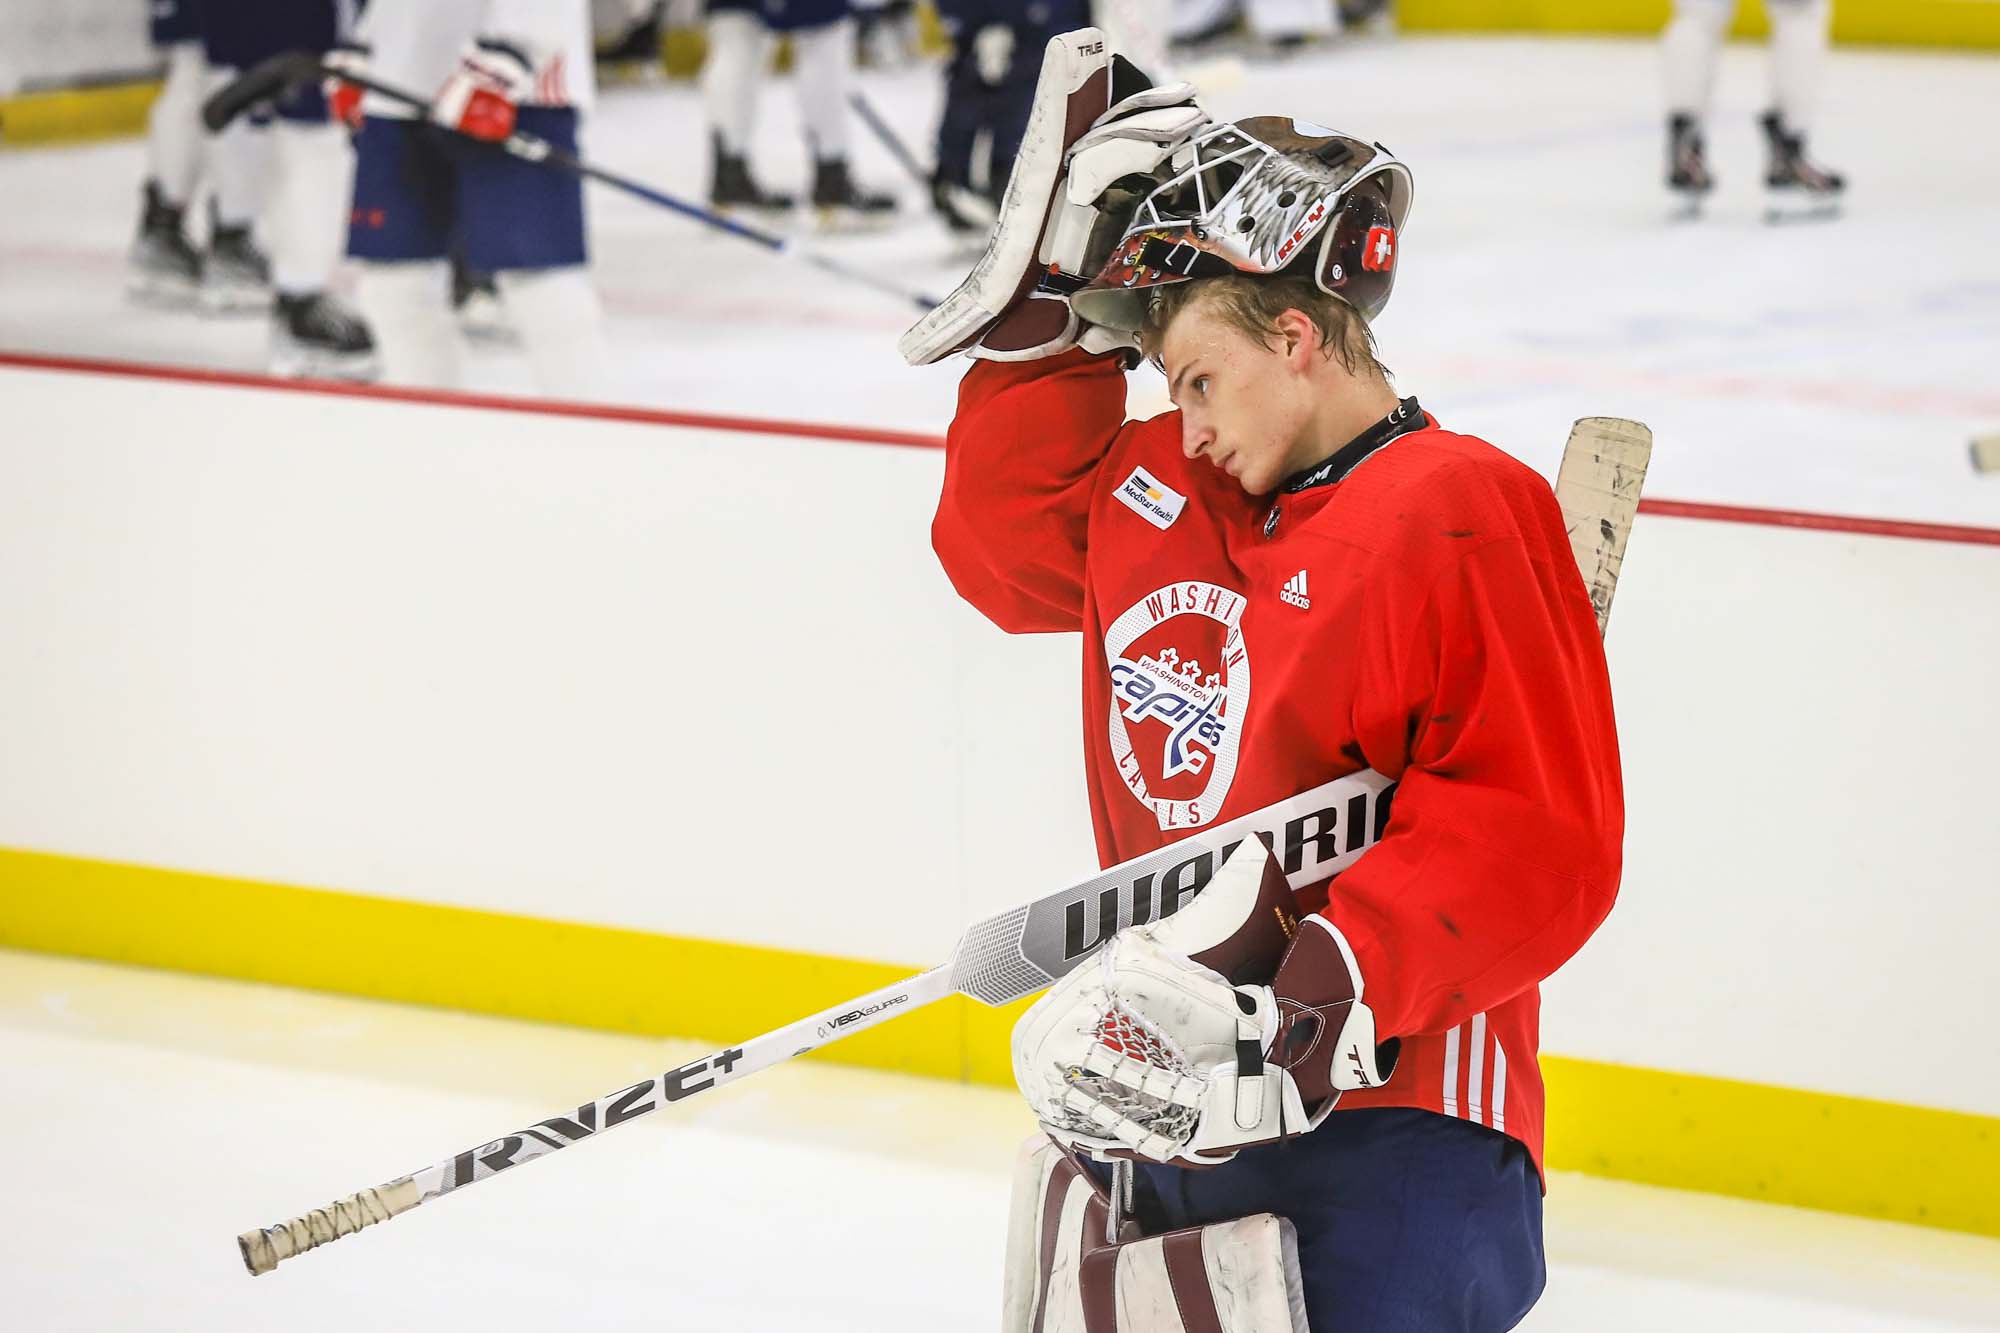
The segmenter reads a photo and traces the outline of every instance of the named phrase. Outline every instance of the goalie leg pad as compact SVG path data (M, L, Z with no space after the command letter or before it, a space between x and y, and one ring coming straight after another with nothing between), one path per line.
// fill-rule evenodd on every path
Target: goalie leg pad
M1003 1333L1308 1333L1295 1234L1291 1222L1268 1213L1144 1237L1128 1222L1115 1243L1106 1235L1111 1203L1102 1187L1053 1142L1039 1135L1025 1144L1017 1163L1010 1220L1002 1325Z

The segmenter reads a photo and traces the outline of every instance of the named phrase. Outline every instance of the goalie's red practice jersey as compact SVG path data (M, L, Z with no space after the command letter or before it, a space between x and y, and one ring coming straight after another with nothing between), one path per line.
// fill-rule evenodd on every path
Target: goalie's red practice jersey
M1552 493L1541 476L1487 444L1422 421L1329 484L1258 499L1205 461L1183 457L1179 413L1127 424L1120 362L1075 352L1027 363L975 362L962 384L932 540L958 592L1010 632L1081 631L1084 637L1083 728L1097 850L1106 866L1366 767L1400 782L1383 840L1336 880L1300 892L1300 911L1323 910L1354 947L1380 1035L1404 1038L1397 1070L1382 1088L1344 1094L1339 1107L1414 1106L1486 1124L1523 1142L1541 1165L1545 1100L1538 1065L1539 983L1579 948L1611 908L1620 875L1624 804L1612 704L1599 631Z

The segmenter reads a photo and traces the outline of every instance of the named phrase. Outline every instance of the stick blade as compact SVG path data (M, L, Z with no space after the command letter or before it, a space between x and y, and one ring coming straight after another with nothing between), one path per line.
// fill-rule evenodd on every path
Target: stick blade
M1641 422L1612 417L1586 417L1575 422L1564 453L1555 489L1573 551L1602 630L1605 626L1651 454L1653 433Z
M2000 431L1972 438L1969 448L1973 471L1986 475L2000 474Z

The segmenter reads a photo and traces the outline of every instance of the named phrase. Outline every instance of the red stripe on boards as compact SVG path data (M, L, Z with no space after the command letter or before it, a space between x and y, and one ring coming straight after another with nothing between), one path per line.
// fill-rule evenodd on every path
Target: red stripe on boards
M295 380L243 372L145 365L135 363L0 352L0 367L178 382L213 387L225 387L570 418L599 420L734 433L759 434L927 449L942 448L942 438L933 435L880 428L713 414L465 392L316 380Z
M1642 499L1638 511L1659 516L1879 536L1991 546L2000 546L2000 529L1900 520L1817 514L1808 512L1710 504L1659 499Z
M135 378L536 415L915 448L936 449L944 446L941 436L889 429L450 391L324 381L282 379L251 373L148 365L99 359L0 352L0 367ZM2000 529L1661 499L1643 499L1639 512L1655 516L2000 547Z

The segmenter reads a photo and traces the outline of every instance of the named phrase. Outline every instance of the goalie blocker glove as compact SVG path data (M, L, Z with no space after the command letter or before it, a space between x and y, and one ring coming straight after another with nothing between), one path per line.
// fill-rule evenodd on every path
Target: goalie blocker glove
M1133 1157L1187 1165L1219 1165L1244 1147L1308 1131L1322 1124L1343 1091L1380 1086L1394 1070L1397 1042L1379 1043L1355 956L1331 921L1319 915L1296 919L1283 872L1267 846L1255 838L1241 843L1190 907L1158 924L1127 928L1045 994L1018 1022L1013 1041L1016 1080L1044 1128L1058 1142L1101 1159Z
M1079 346L1098 353L1134 345L1128 335L1093 329L1072 311L1067 297L1089 280L1092 248L1106 248L1125 230L1126 214L1119 206L1136 201L1111 187L1126 179L1149 178L1182 142L1208 122L1187 83L1156 87L1134 65L1110 52L1100 31L1086 27L1049 40L1032 109L987 250L953 295L903 335L898 346L909 365L930 364L960 350L984 359L1029 361Z

